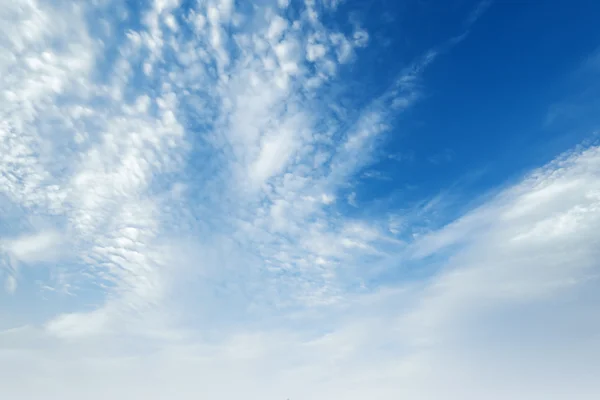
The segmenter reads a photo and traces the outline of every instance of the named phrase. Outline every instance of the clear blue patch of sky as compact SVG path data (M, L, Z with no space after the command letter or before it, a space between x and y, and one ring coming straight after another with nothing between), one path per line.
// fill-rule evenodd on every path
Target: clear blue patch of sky
M10 326L15 326L40 323L56 316L56 310L63 310L63 312L89 312L106 300L106 291L81 276L77 277L77 271L81 271L81 265L63 261L55 268L49 268L50 263L55 265L55 261L47 262L25 263L14 260L17 264L17 274L18 288L13 294L0 289L0 330L5 325ZM70 274L67 280L72 286L68 292L58 286L54 288L46 287L58 282L59 277L52 275L61 269Z
M570 98L585 103L580 97L587 90L588 100L599 93L597 89L590 94L582 72L576 80L572 75L594 54L600 43L600 31L597 17L600 13L600 3L586 0L570 1L496 1L471 27L467 37L435 60L424 72L422 82L423 98L398 119L383 150L390 154L411 155L403 161L382 157L378 163L369 168L377 168L386 179L365 179L355 189L362 200L377 199L392 195L398 202L388 206L401 208L436 194L457 184L465 197L476 195L516 177L531 168L542 165L560 153L581 142L599 126L590 108L579 106L579 115L587 110L585 119L561 118L562 124L548 123L548 114ZM377 18L383 22L371 34L371 40L381 40L367 51L375 52L358 62L355 68L363 74L362 86L372 85L374 91L384 89L404 65L464 31L465 23L479 2L473 1L415 1L401 2L377 1L363 6L369 18L364 24L370 28L377 25ZM357 2L347 2L347 8L354 7Z

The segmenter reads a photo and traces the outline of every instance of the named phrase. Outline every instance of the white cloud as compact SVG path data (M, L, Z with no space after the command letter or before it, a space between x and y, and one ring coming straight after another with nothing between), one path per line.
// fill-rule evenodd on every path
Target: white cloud
M62 250L60 247L62 239L59 233L52 231L44 231L30 235L26 235L13 239L0 241L3 248L18 260L24 262L29 263L43 261L51 261L57 258Z
M94 79L92 72L101 46L89 37L83 9L43 5L32 2L16 2L6 6L3 12L16 14L8 19L15 27L6 37L13 41L4 48L2 83L5 97L2 118L5 126L0 135L0 145L9 156L0 161L1 176L6 180L0 189L11 200L27 211L53 218L65 226L64 235L49 231L30 236L7 240L3 247L18 260L30 263L55 259L61 255L60 242L68 243L70 259L89 265L89 269L75 274L89 277L94 285L108 281L124 300L135 294L135 300L127 300L128 306L154 300L161 291L156 282L156 270L159 258L149 259L151 241L157 231L156 199L147 199L145 194L159 173L167 173L175 168L183 131L173 112L178 102L168 83L152 99L143 93L136 102L123 100L133 70L127 58L135 58L140 50L140 35L130 33L121 50L123 56L114 63L116 72L106 83ZM151 13L162 15L167 8L158 5ZM152 43L157 43L159 33L154 26ZM28 21L35 21L35 27L27 28ZM11 106L20 103L18 108Z
M15 238L0 238L0 268L4 269L6 274L5 281L5 290L9 293L13 293L17 290L19 272L21 265L34 266L41 263L47 266L51 263L59 260L64 253L64 238L58 232L51 230L37 232L33 234L22 235Z
M249 10L232 1L198 1L193 11L181 9L178 1L156 1L141 10L141 25L128 26L122 42L115 42L117 25L99 29L89 15L113 18L111 4L71 6L30 1L7 2L1 10L0 91L0 196L30 219L2 236L3 257L11 258L4 283L8 292L15 292L18 275L12 259L45 267L71 297L50 297L42 311L31 315L31 327L0 331L0 387L10 398L46 398L50 392L65 398L162 398L167 397L196 398L199 392L210 398L440 398L562 398L595 399L600 391L591 372L599 367L597 309L600 154L597 146L567 154L443 228L402 242L411 220L399 211L381 217L350 218L341 212L338 200L374 158L379 142L398 112L419 100L421 74L442 50L433 50L401 72L391 87L358 109L346 110L333 85L342 85L338 77L369 43L367 32L357 27L349 36L327 26L320 18L320 11L333 12L339 2L306 2L306 11L289 20L286 0ZM413 268L430 274L410 281L401 272ZM37 215L56 229L41 229L30 220ZM39 301L33 295L22 308L34 310ZM356 206L354 191L345 200Z
M336 201L335 196L326 194L323 194L321 197L323 204L328 205L332 204Z
M269 40L274 41L278 40L288 27L288 22L284 19L278 15L275 15L272 19L266 36Z
M99 310L94 312L85 314L79 313L65 314L58 317L51 321L46 325L46 329L49 333L64 338L75 338L83 336L88 337L91 335L98 335L106 332L108 320L108 316L105 310Z

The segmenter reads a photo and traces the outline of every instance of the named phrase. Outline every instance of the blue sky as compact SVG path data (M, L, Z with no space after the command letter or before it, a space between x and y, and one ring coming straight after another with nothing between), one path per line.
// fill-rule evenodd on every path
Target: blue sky
M383 398L432 399L597 399L600 389L594 372L600 369L599 273L600 269L600 31L597 22L600 5L587 0L534 2L478 1L225 0L85 1L0 0L0 363L0 396L25 399L138 398L280 399Z

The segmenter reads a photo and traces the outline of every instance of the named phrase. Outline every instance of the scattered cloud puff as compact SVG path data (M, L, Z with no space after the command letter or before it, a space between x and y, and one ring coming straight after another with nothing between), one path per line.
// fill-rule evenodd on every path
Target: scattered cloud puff
M430 51L401 71L383 91L350 110L340 94L352 65L371 44L369 33L356 22L346 31L328 22L327 16L342 9L342 1L268 2L250 5L228 0L197 1L157 0L133 10L111 0L80 4L19 0L0 3L0 271L11 302L27 297L19 308L33 309L45 299L38 293L19 294L32 274L49 278L41 285L55 296L32 322L16 328L12 309L0 326L0 387L9 397L46 398L52 392L63 398L196 398L200 393L211 398L358 398L400 396L430 400L449 393L468 398L596 398L599 390L591 371L598 368L598 323L593 318L597 297L600 217L600 151L596 143L568 152L449 224L407 237L412 217L395 210L371 218L361 216L356 192L347 193L353 180L386 178L371 167L383 138L398 116L421 98L423 71L465 35ZM490 5L485 1L471 14L466 31ZM559 360L568 365L568 377L549 361ZM411 280L412 267L433 272ZM575 344L565 349L565 337ZM349 204L357 214L344 212Z

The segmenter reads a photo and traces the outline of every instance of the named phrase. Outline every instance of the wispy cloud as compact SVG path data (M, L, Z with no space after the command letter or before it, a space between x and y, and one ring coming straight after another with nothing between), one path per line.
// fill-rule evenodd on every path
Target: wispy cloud
M356 20L343 29L330 19L346 7L339 1L276 1L251 4L229 0L188 2L159 0L128 9L118 2L105 1L77 4L24 0L5 2L0 13L0 207L15 211L0 215L0 255L5 289L18 298L22 280L37 268L48 272L42 286L55 296L41 312L42 322L0 332L0 386L10 397L39 398L58 392L64 398L165 398L176 387L182 399L202 395L214 398L351 398L402 396L427 399L453 392L464 398L490 398L490 387L501 393L502 383L477 365L493 366L476 349L493 347L488 335L472 318L489 318L490 324L521 323L538 338L541 329L513 314L512 310L540 308L539 298L551 302L597 286L600 153L594 145L566 154L443 228L409 236L411 218L396 208L369 218L345 212L362 204L352 189L352 181L380 176L371 168L384 137L399 116L422 98L424 71L465 36L454 38L407 64L380 94L349 104L340 90L353 75L352 64L366 52L372 38ZM518 349L510 353L493 352L499 370L511 379L503 390L526 398L539 387L539 379L553 377L556 371L540 361L535 349ZM562 378L578 399L594 393L592 377ZM557 320L540 320L557 329L581 303L577 300L556 312ZM597 365L598 358L582 344L572 366ZM396 274L415 265L437 271L416 281ZM514 370L506 365L521 351L530 351L532 362ZM537 391L540 398L551 398L560 388L552 383ZM559 340L550 334L545 343L559 359L568 353L552 346ZM471 26L490 4L484 1L468 20ZM572 327L583 326L587 314L570 319ZM593 345L598 341L590 329L582 338ZM529 383L517 379L538 368ZM19 376L30 376L32 384L23 385ZM422 216L437 203L422 206ZM39 293L29 298L34 308Z
M495 2L492 0L481 0L477 5L471 12L465 22L466 27L469 28L483 16L493 4Z
M357 252L377 253L372 242L382 239L370 225L336 216L336 194L354 174L370 162L378 137L388 129L388 104L413 99L412 83L431 57L401 75L392 89L376 98L349 121L341 121L330 104L338 102L327 86L368 42L368 33L355 24L351 31L342 32L323 25L320 13L335 10L333 2L323 9L310 1L294 19L286 17L286 4L243 15L232 1L206 2L183 8L176 2L152 2L137 15L128 12L112 16L108 2L99 8L17 2L3 11L14 26L3 47L4 107L2 143L3 193L26 214L35 213L45 219L59 221L62 241L76 261L72 273L105 292L104 305L87 317L108 321L111 315L154 307L170 294L170 282L178 272L170 270L168 244L185 231L186 220L178 220L176 206L188 216L216 227L212 233L233 236L240 254L253 254L257 263L243 267L276 292L265 299L271 304L330 302L340 297L343 283L335 274L341 262ZM71 318L84 318L79 314L65 315L49 325L54 333ZM186 160L199 155L205 158L200 167ZM226 279L230 271L216 269L217 279ZM198 173L200 181L189 180ZM289 272L300 269L300 275Z
M279 320L288 324L301 323L302 329L281 326L263 330L245 329L215 342L196 343L162 342L161 350L143 358L94 354L97 345L112 354L128 354L132 351L127 340L89 344L82 348L89 360L66 363L70 352L83 350L73 343L61 349L57 360L50 347L32 354L23 349L15 353L1 353L4 361L13 363L8 375L21 373L24 364L36 370L44 365L57 365L75 380L64 393L72 398L94 387L101 393L115 393L102 387L118 388L118 395L158 397L166 394L166 387L178 386L184 398L200 391L229 399L244 392L246 396L305 396L328 399L333 393L358 399L370 394L393 394L432 400L449 391L464 398L501 397L509 393L519 398L563 398L572 394L591 400L598 390L592 370L598 366L595 308L597 293L598 228L600 149L596 148L569 153L498 194L483 206L465 215L454 223L413 243L406 252L420 258L441 247L460 242L461 247L442 267L441 272L425 282L409 282L371 293L353 296L344 306ZM6 379L8 392L38 396L48 388L42 383L22 389L14 379ZM3 333L2 343L19 349L18 338L41 335L30 328ZM53 367L37 374L49 382L59 379ZM90 326L64 320L75 330ZM147 383L148 377L161 375L160 383ZM238 384L235 389L225 383L233 378ZM567 348L560 344L567 338L573 339ZM16 362L27 354L27 364ZM561 367L554 365L551 360L561 360ZM567 368L573 375L561 374Z

